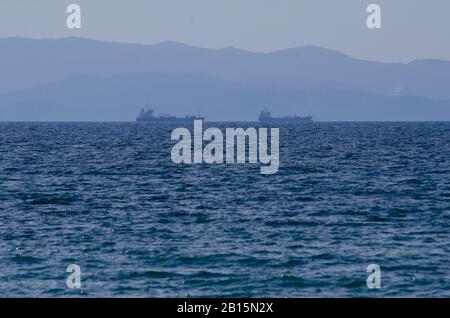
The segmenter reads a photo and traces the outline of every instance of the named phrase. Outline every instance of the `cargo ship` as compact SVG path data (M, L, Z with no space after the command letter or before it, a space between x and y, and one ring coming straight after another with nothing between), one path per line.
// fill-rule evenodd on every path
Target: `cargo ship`
M196 120L203 120L206 118L199 116L190 116L180 117L172 116L167 114L155 115L154 110L151 108L147 106L147 107L141 109L140 113L139 114L136 119L136 122L144 122L159 123L164 122L162 123L171 122L190 122Z
M262 110L258 118L259 122L266 123L273 123L271 122L280 123L312 123L313 121L311 116L304 116L306 117L298 116L294 116L276 117L272 117L271 112L267 110Z

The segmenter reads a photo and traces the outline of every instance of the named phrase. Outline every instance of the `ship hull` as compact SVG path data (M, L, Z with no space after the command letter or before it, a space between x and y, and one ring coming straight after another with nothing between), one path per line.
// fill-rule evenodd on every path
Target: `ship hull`
M137 117L136 122L145 123L187 123L192 122L195 120L204 120L204 118L200 118L195 117L197 118L138 118Z
M264 119L259 119L259 122L262 123L313 123L313 122L312 118L266 118Z

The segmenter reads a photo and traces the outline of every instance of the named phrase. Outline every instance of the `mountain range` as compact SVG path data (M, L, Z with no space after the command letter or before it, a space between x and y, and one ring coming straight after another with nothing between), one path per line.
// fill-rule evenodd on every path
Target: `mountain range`
M233 48L213 49L199 48L175 42L166 42L150 45L105 42L79 38L45 39L3 38L0 42L0 120L75 121L81 120L112 121L132 121L143 104L153 104L157 112L181 115L200 113L210 120L255 120L260 109L267 107L276 115L312 114L315 120L373 121L386 120L450 120L450 62L439 60L418 60L408 63L386 63L367 61L353 58L336 51L311 46L287 49L270 53L254 53Z

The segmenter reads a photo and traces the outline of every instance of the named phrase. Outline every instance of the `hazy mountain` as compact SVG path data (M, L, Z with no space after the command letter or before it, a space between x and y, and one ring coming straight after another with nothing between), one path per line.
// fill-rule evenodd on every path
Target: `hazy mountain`
M218 79L202 75L149 73L132 73L105 77L78 76L58 83L44 85L0 96L0 120L73 121L83 120L114 121L125 121L134 120L142 104L148 102L155 104L157 113L167 113L182 115L202 113L209 120L223 121L228 120L256 120L259 111L264 107L268 107L275 115L312 114L316 120L353 120L368 121L401 120L450 120L450 102L436 102L422 97L410 96L392 96L361 92L333 82L310 82L271 80L273 81L234 81Z
M355 59L335 51L308 46L267 53L252 53L233 48L215 49L198 48L173 42L168 42L152 45L142 45L104 42L78 38L69 38L50 40L36 40L20 38L2 38L0 42L0 94L31 87L41 84L60 81L78 75L105 76L134 72L152 72L207 75L219 79L227 80L308 81L317 81L332 82L364 92L388 95L417 95L436 100L450 99L450 62L437 60L419 60L407 64L370 62Z

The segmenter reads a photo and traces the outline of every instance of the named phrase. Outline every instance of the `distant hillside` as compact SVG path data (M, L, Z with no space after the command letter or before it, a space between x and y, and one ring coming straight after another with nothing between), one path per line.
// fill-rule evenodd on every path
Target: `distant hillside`
M50 40L36 40L20 38L2 38L0 42L0 93L6 93L47 83L61 81L74 76L86 75L93 76L108 76L133 72L156 72L178 74L188 73L209 76L225 80L313 81L333 82L359 91L387 95L416 95L435 100L450 100L450 62L435 60L421 60L406 64L369 62L355 59L335 51L310 46L284 50L266 54L248 52L233 48L226 48L217 50L193 47L173 42L168 42L152 45L141 45L103 42L78 38L69 38Z
M435 102L423 97L409 96L392 96L361 92L337 83L327 82L265 80L267 81L234 81L218 79L202 75L152 73L143 72L117 75L106 77L79 76L57 83L47 84L13 93L0 95L0 120L63 121L127 121L134 120L142 104L148 102L155 104L157 113L167 113L182 115L202 113L209 120L221 121L232 120L243 120L254 121L262 107L268 107L276 115L287 115L311 113L316 120L352 120L365 121L426 120L450 120L450 102Z

